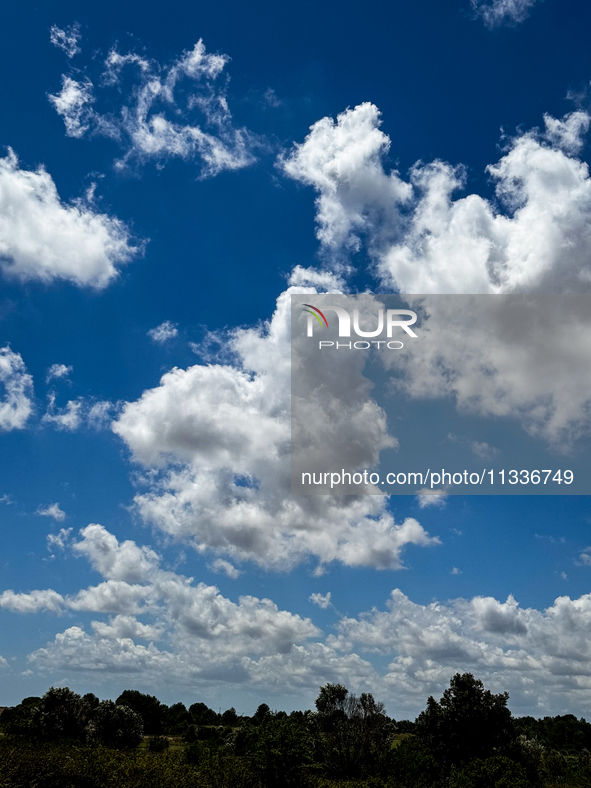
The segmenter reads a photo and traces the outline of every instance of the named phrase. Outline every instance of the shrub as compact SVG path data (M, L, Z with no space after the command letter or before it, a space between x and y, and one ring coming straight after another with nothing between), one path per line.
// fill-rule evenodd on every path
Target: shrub
M97 741L109 747L124 748L136 747L143 739L143 722L141 716L128 706L118 705L112 701L108 700L99 703L92 715L88 731L88 741Z
M170 747L170 743L168 738L159 736L154 736L149 738L148 743L148 750L151 752L158 753L162 752L166 750Z

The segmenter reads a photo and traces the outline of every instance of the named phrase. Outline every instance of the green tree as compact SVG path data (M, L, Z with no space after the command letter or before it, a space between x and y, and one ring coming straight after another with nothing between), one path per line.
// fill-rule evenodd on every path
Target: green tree
M268 718L271 713L270 707L265 703L261 703L258 707L252 719L253 723L258 725L263 723Z
M316 703L317 712L314 719L319 735L319 741L322 758L331 774L349 778L377 773L383 770L393 731L383 703L377 702L370 693L363 693L359 696L349 693L345 686L338 684L327 684L321 688Z
M67 687L61 688L52 687L45 694L35 709L33 716L33 723L36 736L46 741L61 739L82 740L86 738L87 729L92 709L87 701Z
M93 693L88 693L83 696L83 699L88 705L93 710L97 708L101 700Z
M239 721L237 713L234 707L232 707L223 712L221 720L224 725L232 726L236 726Z
M191 723L191 717L184 704L179 702L174 704L167 709L164 716L164 727L167 734L174 735L183 735Z
M141 715L130 707L122 704L117 704L110 700L106 700L99 703L92 713L92 717L88 730L88 740L96 741L110 747L121 748L129 748L136 747L143 739L143 721Z
M139 714L143 720L144 728L144 732L148 735L158 735L162 733L164 729L164 723L167 707L163 704L154 696L142 693L136 690L126 690L116 699L116 704L128 706Z
M306 777L314 762L314 740L306 720L302 717L289 717L285 714L280 716L268 713L259 724L247 723L234 730L228 741L228 748L234 755L239 756L250 762L265 788L301 788L307 784Z
M416 722L416 732L420 740L433 754L444 767L475 759L485 759L497 754L501 754L515 742L516 736L510 711L507 707L508 693L494 694L484 688L483 683L470 673L457 674L452 678L439 703L432 696L428 698L426 710L419 715Z
M219 715L202 702L193 703L188 709L194 724L199 726L208 725L214 725L218 723Z
M28 697L15 707L6 708L3 712L0 718L0 722L5 733L16 736L33 737L35 732L34 718L37 708L41 701L41 697Z
M388 771L395 779L397 785L415 788L432 788L437 785L441 774L440 766L433 756L416 738L412 737L404 740L389 753L388 762Z

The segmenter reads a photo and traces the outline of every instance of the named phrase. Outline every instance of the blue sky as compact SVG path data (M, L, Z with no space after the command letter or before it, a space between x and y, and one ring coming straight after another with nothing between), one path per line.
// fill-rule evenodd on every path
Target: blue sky
M0 508L4 537L0 576L1 705L11 704L56 684L114 699L126 687L149 692L166 701L201 701L251 714L261 701L277 708L310 708L320 685L332 680L376 694L394 717L414 716L457 670L471 670L495 691L509 690L516 713L591 713L591 562L590 511L586 497L453 497L427 506L420 498L296 499L289 490L289 287L294 292L588 292L591 206L588 155L591 8L586 3L524 0L367 3L144 5L124 1L82 9L79 3L5 3L0 13L1 128L0 205L0 378Z

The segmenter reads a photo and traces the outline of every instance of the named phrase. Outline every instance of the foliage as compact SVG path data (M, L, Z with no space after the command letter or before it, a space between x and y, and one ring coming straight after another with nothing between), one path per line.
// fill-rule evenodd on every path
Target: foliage
M93 693L88 693L83 696L83 700L87 703L91 710L93 710L97 708L101 700Z
M10 735L30 737L34 732L34 727L33 720L36 709L41 701L41 697L26 697L17 707L7 708L4 710L0 719L4 731Z
M259 725L247 724L234 731L228 745L234 754L248 759L266 788L278 788L291 786L298 788L308 784L307 777L314 772L314 759L315 745L313 736L303 717L288 717L285 713L274 715L269 712Z
M247 764L231 756L206 752L198 765L188 764L181 752L150 753L147 749L121 750L106 748L101 746L75 745L56 742L37 744L23 740L6 739L0 739L0 785L4 788L92 788L262 788L257 777Z
M507 694L492 695L472 674L455 675L439 703L429 697L427 707L414 724L406 720L396 725L386 716L384 706L367 693L356 696L340 684L327 684L320 688L315 712L272 712L267 704L261 704L252 718L238 716L232 707L220 716L200 702L188 709L181 702L168 707L153 697L134 690L124 691L116 703L99 700L92 692L82 697L67 688L52 688L42 697L25 698L17 707L3 711L0 721L4 735L0 737L0 788L212 788L559 788L588 788L591 784L591 752L584 747L591 725L570 715L539 720L524 717L514 725L507 704ZM136 748L142 738L143 714L153 727L178 736L173 746L161 733L151 734L145 748Z
M496 754L501 754L516 741L510 710L507 707L508 693L493 694L484 688L483 684L470 673L454 675L439 704L431 695L427 702L427 709L418 716L416 723L416 732L422 742L445 768L475 759L486 759Z
M562 751L579 752L585 749L591 750L591 724L583 718L579 720L572 713L567 715L551 717L547 716L539 720L532 717L517 718L514 722L516 731L530 739L535 739L548 748Z
M92 712L92 716L88 731L88 739L91 741L95 740L107 746L113 747L126 748L136 747L143 739L143 719L138 713L128 706L116 704L112 701L106 700L99 703Z
M431 788L437 784L441 773L441 768L431 753L416 738L410 738L402 741L399 746L393 748L389 756L388 767L388 772L396 781L400 788Z
M190 724L186 729L183 734L183 741L187 744L192 744L198 740L198 728L194 724Z
M82 740L86 738L91 715L93 710L90 704L79 695L68 688L52 688L47 691L33 711L32 721L34 726L34 735L45 741L53 741L59 739Z
M527 779L525 771L521 765L504 756L494 756L485 760L477 759L460 767L453 767L448 784L449 788L531 788L531 784Z
M144 726L144 732L148 735L158 735L164 732L164 724L167 707L163 704L154 696L142 693L136 690L126 690L115 700L116 704L128 706L139 714L142 718Z
M261 703L258 707L252 719L253 723L258 725L264 722L268 718L271 713L270 707L265 703Z
M211 725L218 724L219 720L219 715L205 704L201 702L192 704L189 708L189 713L194 724L198 726L205 725Z
M163 724L165 732L171 735L180 735L184 734L187 728L192 722L191 716L183 703L176 703L165 710L163 717Z
M343 777L356 777L368 774L378 774L383 770L391 739L394 731L389 719L386 715L384 704L376 701L370 693L363 693L358 697L339 684L328 684L320 688L320 693L316 701L317 712L313 719L319 738L320 752L322 759L331 775Z
M154 736L149 738L148 745L148 751L158 753L169 749L170 745L168 738L159 736Z
M92 693L82 697L68 688L52 688L41 698L27 698L19 706L5 711L2 720L4 730L7 734L35 740L48 741L66 740L75 741L91 741L114 747L135 747L141 742L143 734L143 725L141 717L129 707L118 705L109 700L101 702Z
M401 720L396 722L396 729L398 733L407 733L414 734L416 730L416 723L412 721L408 720Z
M221 719L223 725L234 726L238 724L239 720L237 713L234 707L231 708L223 712Z

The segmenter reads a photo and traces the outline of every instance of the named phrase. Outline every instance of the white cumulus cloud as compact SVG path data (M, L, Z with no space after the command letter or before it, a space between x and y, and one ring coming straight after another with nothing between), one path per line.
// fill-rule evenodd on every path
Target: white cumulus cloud
M238 560L251 560L265 566L288 568L313 556L322 564L339 561L348 565L395 569L403 567L401 554L406 545L428 546L438 544L412 517L396 524L383 497L292 496L290 472L290 291L280 295L273 318L260 328L235 330L227 340L237 359L236 364L197 365L165 373L158 387L145 391L137 401L126 403L112 428L126 442L135 460L151 470L148 488L135 497L135 506L144 521L171 536L193 544L198 551L211 551ZM343 417L344 443L352 429L359 455L371 467L381 447L391 445L382 411L373 405L359 409L359 400L352 398L347 407L350 418ZM299 292L314 293L314 288L299 288Z
M287 658L297 646L322 634L311 620L278 608L271 600L242 595L236 603L221 595L217 588L162 568L160 558L150 547L141 547L129 540L121 542L100 525L92 524L81 530L79 540L71 544L74 555L85 556L104 579L99 584L66 596L49 589L18 593L8 590L0 594L0 607L20 613L84 611L110 615L108 619L91 621L92 635L75 625L59 633L49 645L31 655L31 661L38 666L54 669L74 668L91 670L118 671L124 664L128 670L149 673L163 668L174 677L192 676L206 679L215 673L221 678L244 680L255 674L258 660L271 657ZM152 641L162 640L167 650L159 650ZM137 646L135 639L151 641L148 646Z
M556 307L551 323L538 336L540 345L532 344L532 332L519 344L499 330L499 318L511 306L497 296L527 293L588 294L591 290L591 182L588 165L578 157L591 118L580 109L560 119L544 116L544 130L533 129L507 141L502 158L487 168L495 188L495 200L472 194L455 198L454 193L465 186L465 168L438 161L413 165L408 182L384 168L384 156L391 142L380 129L379 111L372 104L363 104L332 119L326 117L312 126L309 136L281 163L287 175L316 188L318 235L324 250L342 260L349 250L364 243L384 287L405 293L487 295L491 298L449 302L443 313L434 307L436 299L408 297L409 302L425 308L424 338L400 378L405 395L415 398L452 397L461 411L519 419L526 431L565 451L590 430L589 330L586 304L574 305L567 330L555 332L564 321L551 298L544 309ZM472 451L484 461L499 452L482 441L472 441ZM520 329L528 322L527 310L522 310ZM576 385L564 386L563 380L576 380Z
M50 517L56 521L63 522L66 518L66 514L60 507L58 503L54 503L43 507L44 506L39 506L36 511L37 515Z
M575 599L560 597L544 611L522 607L511 595L503 603L491 597L478 597L422 605L413 602L397 588L392 593L385 610L374 609L356 618L343 618L337 625L338 635L327 637L327 644L337 650L384 654L392 659L382 679L394 697L405 696L407 704L414 696L417 703L424 703L425 694L440 695L450 677L459 670L469 670L483 679L486 684L510 692L512 709L518 708L525 714L550 709L563 713L569 708L583 709L588 702L591 691L591 650L586 634L591 614L591 594Z
M48 408L42 419L43 422L54 425L58 430L74 431L82 424L82 412L83 402L81 399L68 401L65 407L59 409L55 405L55 395L51 392L48 396Z
M315 188L319 195L316 201L317 211L318 237L327 248L334 250L340 247L358 249L361 243L360 235L377 224L384 213L395 224L399 223L400 208L410 200L412 193L411 185L404 182L396 172L385 173L381 161L390 146L390 140L379 128L379 111L373 104L364 103L339 115L336 122L329 118L324 118L314 124L304 143L296 145L292 153L281 162L283 169L290 177Z
M56 405L56 396L53 391L48 394L48 402L46 411L42 418L42 422L54 426L57 430L76 431L84 425L94 430L103 430L110 427L113 415L117 412L118 405L109 401L100 401L90 398L79 397L75 400L69 400L63 408Z
M71 528L61 528L57 534L48 534L46 539L48 551L53 554L53 552L56 548L61 551L65 550L70 538L71 533L73 529Z
M231 579L236 579L243 573L238 569L230 562L223 559L215 559L210 566L210 569L216 573L223 573Z
M58 279L69 281L77 285L102 289L119 275L119 266L129 262L139 250L131 244L129 230L120 220L96 212L90 205L62 203L52 177L41 167L35 171L21 169L15 154L10 150L8 156L0 159L0 266L6 276L22 280L36 280L48 282Z
M62 79L62 90L57 94L50 94L48 98L53 105L57 113L63 118L67 136L80 139L89 129L94 120L94 115L91 106L95 100L93 94L93 86L90 80L79 81L63 74Z
M446 506L447 502L447 497L446 493L440 490L436 490L432 491L428 489L425 489L418 492L416 500L420 508L442 508Z
M158 344L163 344L172 339L178 336L178 331L177 324L173 324L172 322L167 320L156 327L149 330L147 333L150 338Z
M323 609L327 609L331 603L331 592L327 592L325 595L318 593L312 593L309 598L312 603L318 606Z
M335 626L336 633L324 636L310 619L277 607L272 600L241 595L236 602L223 596L217 588L162 568L162 559L149 547L118 539L96 523L82 530L78 541L63 540L67 548L88 559L101 576L101 583L65 596L51 589L22 592L7 590L0 594L0 608L19 614L85 612L96 614L87 632L79 625L70 626L28 656L33 669L56 675L71 669L117 675L122 669L147 682L166 674L166 681L180 686L221 680L229 685L312 691L327 681L343 683L355 691L368 690L392 703L399 716L413 716L423 708L428 694L440 695L455 672L473 671L494 691L510 691L512 711L522 714L583 713L591 696L591 646L588 635L591 618L591 594L574 599L561 595L547 609L523 608L511 594L504 602L486 595L425 604L414 602L399 589L393 590L384 608L375 607L354 617L342 616ZM310 600L324 609L330 605L330 594L312 594ZM386 666L375 668L372 659Z
M396 171L385 171L382 160L391 143L381 129L378 108L366 103L341 113L335 121L326 117L314 124L307 138L281 163L287 175L316 189L318 236L327 252L357 248L364 242L377 267L383 285L405 293L438 293L589 292L591 281L589 254L591 243L591 181L587 164L576 157L590 121L588 113L578 110L560 119L544 116L545 130L532 130L510 140L501 159L487 168L496 188L496 201L472 194L454 199L453 194L465 186L465 168L438 161L416 164L405 182Z
M53 364L48 370L46 377L46 383L52 382L50 380L56 379L67 378L73 370L73 366L67 366L63 364Z
M7 346L0 349L0 382L4 389L4 395L0 401L0 430L5 431L24 428L33 411L33 377L26 372L26 368L21 356Z

